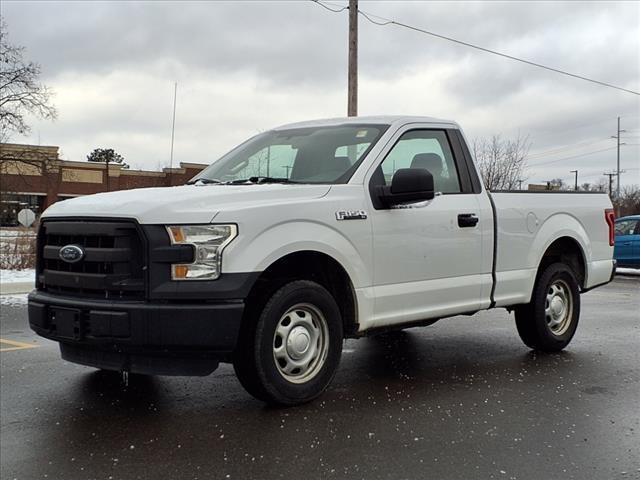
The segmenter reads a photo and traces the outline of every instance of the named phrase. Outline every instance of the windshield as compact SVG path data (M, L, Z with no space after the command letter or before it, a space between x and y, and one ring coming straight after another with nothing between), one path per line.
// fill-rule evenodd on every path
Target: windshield
M346 183L368 152L388 127L388 125L343 125L339 126L312 127L270 131L256 136L241 145L206 168L189 183L327 183L331 184Z

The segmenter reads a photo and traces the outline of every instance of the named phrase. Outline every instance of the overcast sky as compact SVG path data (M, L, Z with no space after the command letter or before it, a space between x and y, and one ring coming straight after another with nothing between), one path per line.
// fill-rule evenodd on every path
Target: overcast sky
M7 24L10 42L26 47L26 58L42 64L42 81L54 89L59 118L53 123L34 120L32 136L12 138L14 142L59 145L64 159L83 160L94 147L114 148L135 168L155 169L168 166L174 81L178 82L177 116L174 161L208 163L251 135L281 124L307 119L342 116L346 114L347 11L332 13L309 1L261 2L17 2L2 0L2 15ZM471 139L500 133L504 136L529 135L532 144L528 175L530 183L560 177L573 183L571 169L579 169L580 182L597 182L605 171L615 169L616 116L621 115L626 145L621 148L622 182L640 184L640 97L535 68L395 26L375 26L360 16L359 83L359 114L417 114L457 120ZM360 0L361 10L632 90L640 92L640 2L602 2L368 2ZM333 7L348 2L332 0Z

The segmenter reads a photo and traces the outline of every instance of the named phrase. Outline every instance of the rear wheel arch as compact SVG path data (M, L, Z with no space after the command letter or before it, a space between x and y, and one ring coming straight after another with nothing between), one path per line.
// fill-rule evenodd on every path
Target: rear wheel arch
M580 288L585 288L587 274L586 261L586 257L582 247L578 241L574 238L569 236L563 236L556 239L547 247L538 264L536 279L537 280L541 274L548 266L554 263L561 263L567 265L573 272Z

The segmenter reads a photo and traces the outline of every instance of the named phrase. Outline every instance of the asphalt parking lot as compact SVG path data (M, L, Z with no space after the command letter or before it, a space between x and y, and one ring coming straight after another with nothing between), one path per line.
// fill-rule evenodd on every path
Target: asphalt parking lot
M0 473L1 479L273 479L278 478L433 479L617 479L640 478L640 278L619 280L582 296L582 319L575 338L565 353L551 355L531 353L519 340L512 317L502 310L444 320L432 326L380 337L346 341L341 369L328 392L313 404L287 409L268 408L245 393L227 364L207 378L160 377L156 378L132 376L126 389L117 376L60 361L57 344L34 336L27 326L26 305L4 303L1 310Z

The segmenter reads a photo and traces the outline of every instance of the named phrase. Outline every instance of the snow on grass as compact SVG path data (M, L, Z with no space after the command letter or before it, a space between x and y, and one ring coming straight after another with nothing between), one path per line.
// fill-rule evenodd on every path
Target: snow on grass
M36 236L36 232L34 229L18 228L0 228L0 237L9 237L30 236Z
M31 268L35 266L35 259L36 237L34 229L0 229L0 269L21 270Z
M0 295L0 305L18 307L27 305L28 301L28 294L10 294L8 295Z
M35 269L14 270L0 269L0 282L4 284L7 283L35 282Z

